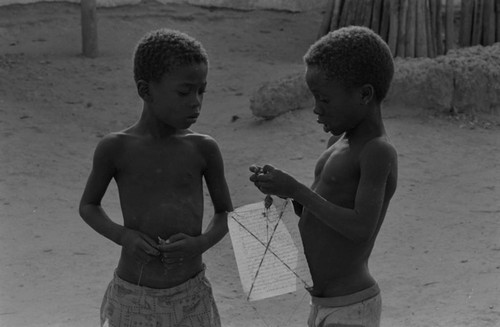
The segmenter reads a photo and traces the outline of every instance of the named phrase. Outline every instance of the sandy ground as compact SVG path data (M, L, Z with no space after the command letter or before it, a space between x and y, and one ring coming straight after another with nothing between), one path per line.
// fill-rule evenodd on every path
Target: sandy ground
M305 183L311 183L313 166L328 137L316 123L311 110L295 111L266 122L254 118L249 109L249 96L262 82L289 74L302 66L301 57L315 37L321 17L319 12L295 14L273 11L243 12L147 2L142 5L99 10L100 57L92 60L80 57L79 6L59 3L0 7L0 126L1 130L0 219L0 326L96 326L102 295L117 263L119 248L90 229L78 216L77 205L90 167L92 152L100 136L133 123L139 114L140 103L134 89L130 61L134 44L148 30L165 26L182 30L203 41L211 57L209 85L201 118L193 129L214 136L220 144L225 160L228 183L236 206L258 201L263 198L248 181L247 167L253 163L272 163L292 173ZM391 108L385 110L387 128L399 152L400 166L399 186L376 244L371 261L371 269L383 292L383 326L500 326L500 183L499 127L485 128L421 110ZM247 302L242 292L230 239L226 238L206 254L205 258L224 326L305 326L308 311L308 295L303 291L256 302ZM116 189L113 184L103 203L114 220L121 221ZM212 214L207 195L206 219Z

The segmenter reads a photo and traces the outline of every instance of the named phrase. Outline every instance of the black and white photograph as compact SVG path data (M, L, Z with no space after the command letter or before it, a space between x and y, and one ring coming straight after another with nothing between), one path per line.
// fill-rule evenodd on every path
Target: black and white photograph
M500 0L0 0L0 327L500 327Z

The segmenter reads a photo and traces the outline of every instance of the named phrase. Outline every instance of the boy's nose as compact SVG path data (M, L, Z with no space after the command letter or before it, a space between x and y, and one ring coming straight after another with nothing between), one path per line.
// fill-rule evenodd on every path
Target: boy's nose
M203 99L203 95L202 94L200 95L201 94L196 94L193 100L192 106L193 105L195 107L200 107L202 103Z

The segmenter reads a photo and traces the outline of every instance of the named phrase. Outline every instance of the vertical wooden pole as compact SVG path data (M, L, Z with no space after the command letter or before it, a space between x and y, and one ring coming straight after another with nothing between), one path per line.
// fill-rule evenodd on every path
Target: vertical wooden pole
M454 6L454 0L446 0L445 23L445 48L444 53L447 53L451 48L452 50L455 46L455 42L454 19L455 15Z
M495 43L495 5L494 0L484 0L483 28L483 40L482 44L486 46Z
M384 41L388 42L388 38L390 22L390 4L391 0L383 0L383 4L381 8L381 16L380 31L379 35L381 36Z
M347 26L349 24L348 19L349 21L349 15L351 11L353 6L353 2L348 0L346 0L343 5L342 8L340 15L339 22L339 28Z
M392 54L395 58L397 50L398 33L399 25L399 11L400 7L399 0L390 0L390 18L389 29L388 44Z
M405 53L406 57L415 57L416 31L416 17L417 1L413 0L409 2L407 17L406 32L405 49Z
M460 46L465 47L470 46L471 42L472 30L472 22L474 11L473 13L474 7L473 0L461 0L461 10L460 15L461 15L460 38Z
M317 39L318 39L327 34L330 30L330 25L332 20L333 10L336 1L334 0L329 0L327 3L321 24L317 35Z
M363 25L364 5L364 1L362 0L356 0L355 3L356 3L356 7L353 14L354 15L353 18L352 25L361 26Z
M98 56L98 48L97 27L96 0L81 0L81 18L82 40L82 49L83 55L87 57L94 58Z
M399 14L399 26L397 46L396 55L403 58L406 56L405 50L406 44L406 38L407 16L409 4L409 0L402 0L400 9Z
M436 12L435 21L435 28L436 48L436 55L440 55L444 54L443 32L442 22L443 24L442 17L443 17L442 12L442 5L441 0L435 0L435 14Z
M417 21L416 28L416 57L426 57L428 54L427 44L426 23L426 15L425 13L426 9L425 0L416 0L417 4L417 8L416 21Z
M496 20L496 37L495 41L498 42L500 42L500 0L495 0L495 4Z
M350 11L347 14L346 26L355 25L356 15L357 14L358 2L357 0L346 0L349 4L348 10Z
M427 40L427 56L431 58L435 57L435 33L433 28L433 24L432 20L434 17L432 0L425 0L425 25Z
M372 14L373 0L365 0L365 4L363 20L363 26L370 28L371 26Z
M341 11L343 6L343 0L335 0L335 2L332 15L332 19L330 25L330 30L333 31L339 28L340 18Z
M373 8L372 12L371 29L376 33L380 33L380 28L381 14L383 2L382 0L374 0Z
M472 27L472 36L471 45L479 45L481 41L482 34L483 16L483 0L475 0L474 10L474 14Z

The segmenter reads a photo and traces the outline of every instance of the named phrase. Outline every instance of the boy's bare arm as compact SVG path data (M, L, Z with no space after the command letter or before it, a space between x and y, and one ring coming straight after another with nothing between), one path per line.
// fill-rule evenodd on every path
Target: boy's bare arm
M207 163L204 173L205 180L214 208L214 214L205 231L200 237L202 238L202 250L204 252L220 241L228 233L227 218L228 213L233 210L231 199L224 172L224 165L221 153L217 144L214 139L208 139L203 146Z
M330 202L306 186L300 183L288 174L273 168L266 174L258 176L256 185L265 193L275 194L292 198L301 204L318 219L347 238L355 242L362 242L368 240L375 230L382 210L388 176L396 163L396 153L393 147L386 143L376 142L366 146L361 156L360 163L361 175L355 199L355 204L353 209L341 207Z
M330 202L303 185L299 185L294 192L293 197L302 204L317 218L349 239L355 242L363 242L371 238L376 229L378 221L383 205L388 176L393 169L396 162L396 153L393 147L384 142L375 142L366 146L361 155L360 160L360 179L355 199L354 209L341 207Z
M153 255L159 255L159 252L153 247L154 242L146 236L140 234L112 221L101 206L101 202L111 180L114 176L116 171L114 160L117 154L117 145L118 141L116 135L108 135L99 142L94 154L92 169L79 205L79 213L86 223L100 234L119 245L123 246L130 245L129 248L132 248L139 260L148 262L150 259L146 253ZM141 248L141 251L137 251L136 248ZM135 243L132 247L131 243Z
M101 201L115 173L115 166L113 160L113 154L116 150L114 136L106 136L98 144L94 153L92 169L87 181L85 189L80 202L79 209L80 214L84 221L99 233L117 244L121 245L120 239L123 232L124 227L113 222L107 215L101 206Z

